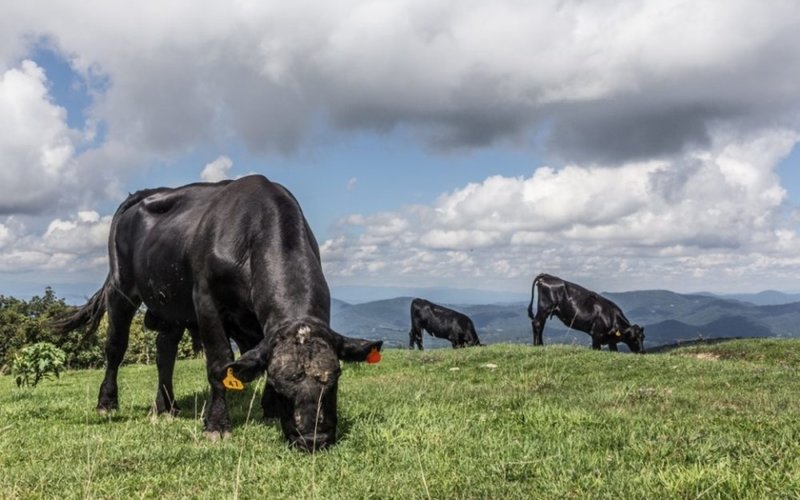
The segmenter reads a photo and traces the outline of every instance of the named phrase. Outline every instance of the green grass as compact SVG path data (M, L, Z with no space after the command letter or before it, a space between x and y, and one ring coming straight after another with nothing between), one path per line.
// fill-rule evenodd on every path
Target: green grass
M340 380L338 445L314 456L288 449L277 426L263 423L256 388L228 396L234 427L233 439L213 444L203 439L201 413L207 394L203 361L178 362L175 387L184 411L179 418L148 417L156 381L154 366L123 366L120 377L120 411L111 417L96 416L94 409L101 371L74 371L29 390L17 390L11 377L0 377L0 498L129 498L133 497L264 498L800 498L800 341L737 341L731 343L675 350L669 354L641 356L592 351L584 347L497 345L481 348L416 352L388 350L379 365L347 365Z

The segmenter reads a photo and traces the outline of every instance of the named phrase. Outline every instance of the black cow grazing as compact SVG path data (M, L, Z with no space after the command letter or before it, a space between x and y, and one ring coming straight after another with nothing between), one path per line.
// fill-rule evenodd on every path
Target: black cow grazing
M118 408L117 371L127 347L131 320L142 303L147 306L146 324L157 331L158 412L177 412L171 381L178 344L185 328L200 338L206 355L211 397L205 416L205 434L211 441L230 436L231 425L225 400L224 379L239 387L267 371L268 378L261 402L267 416L278 416L286 439L304 451L314 451L333 444L336 438L339 361L362 361L374 350L380 350L382 343L344 337L330 329L330 294L321 266L318 245L295 198L286 188L255 175L232 181L191 184L183 187L148 189L132 194L120 205L112 220L109 239L110 271L102 288L78 311L55 325L62 333L86 325L93 332L106 310L109 317L106 347L107 366L96 409L104 413ZM235 361L229 339L233 339L244 353Z
M609 300L578 285L547 274L540 274L533 280L531 301L528 307L528 316L532 320L533 338L533 345L543 345L542 333L547 319L555 315L567 326L589 334L592 338L592 348L599 350L603 344L608 344L611 351L617 351L617 342L624 342L634 353L644 353L644 329L638 325L632 325L618 306ZM533 310L534 291L538 290L538 307L534 317Z
M423 299L415 298L410 305L411 329L409 333L409 348L413 350L415 343L419 350L423 350L422 339L422 330L426 330L430 335L450 341L454 349L464 347L481 345L475 330L473 322L468 316L448 308L435 304Z

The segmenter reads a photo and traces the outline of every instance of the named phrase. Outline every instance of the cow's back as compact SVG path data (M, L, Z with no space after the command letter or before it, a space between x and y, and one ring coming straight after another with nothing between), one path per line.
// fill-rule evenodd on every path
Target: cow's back
M412 321L418 321L418 325L433 334L448 332L455 327L466 327L471 325L471 320L464 315L458 312L423 299L414 299L412 302Z
M221 284L232 283L238 285L226 289L226 298L243 305L249 301L251 279L248 261L255 237L268 237L269 229L263 219L278 210L288 211L292 216L299 212L296 202L283 188L275 185L262 176L250 176L234 181L189 184L180 188L149 190L148 195L119 215L114 242L122 277L135 282L135 290L152 312L163 319L193 324L195 318L193 291L198 279Z

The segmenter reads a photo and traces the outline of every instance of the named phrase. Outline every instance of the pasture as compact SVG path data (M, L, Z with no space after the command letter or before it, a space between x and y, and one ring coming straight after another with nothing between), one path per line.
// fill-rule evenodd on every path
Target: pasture
M124 366L120 373L120 410L108 418L96 415L94 408L102 372L98 370L73 371L29 389L17 389L9 376L0 377L0 498L653 498L799 498L800 489L800 340L747 340L645 356L592 351L586 347L498 345L454 351L447 349L419 352L387 349L379 365L345 365L339 387L339 443L331 449L311 456L288 448L277 425L262 422L258 396L263 381L241 393L228 393L234 437L221 443L207 443L202 434L202 414L208 391L203 360L179 361L175 372L176 393L184 412L176 418L148 416L157 383L155 366Z

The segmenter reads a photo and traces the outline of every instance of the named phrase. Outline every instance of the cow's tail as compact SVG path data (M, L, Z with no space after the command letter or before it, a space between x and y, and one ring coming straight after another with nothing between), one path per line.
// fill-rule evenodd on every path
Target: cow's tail
M118 273L117 264L117 257L114 243L119 219L123 213L147 197L159 190L153 189L139 191L130 195L120 205L113 216L109 232L109 258L110 270L102 287L90 298L86 304L78 308L70 314L56 319L49 324L52 329L56 334L65 334L82 327L86 327L86 332L82 339L82 341L96 332L107 308L107 299L110 293L116 286Z
M528 316L532 321L535 316L533 310L533 305L538 282L547 274L541 273L535 277L532 283L531 294L531 299L527 308Z
M106 279L102 288L93 295L86 304L77 309L73 313L57 319L53 321L50 326L56 334L65 334L82 327L86 327L86 332L83 338L85 339L96 332L106 310L106 299L108 290L110 286L110 274Z

